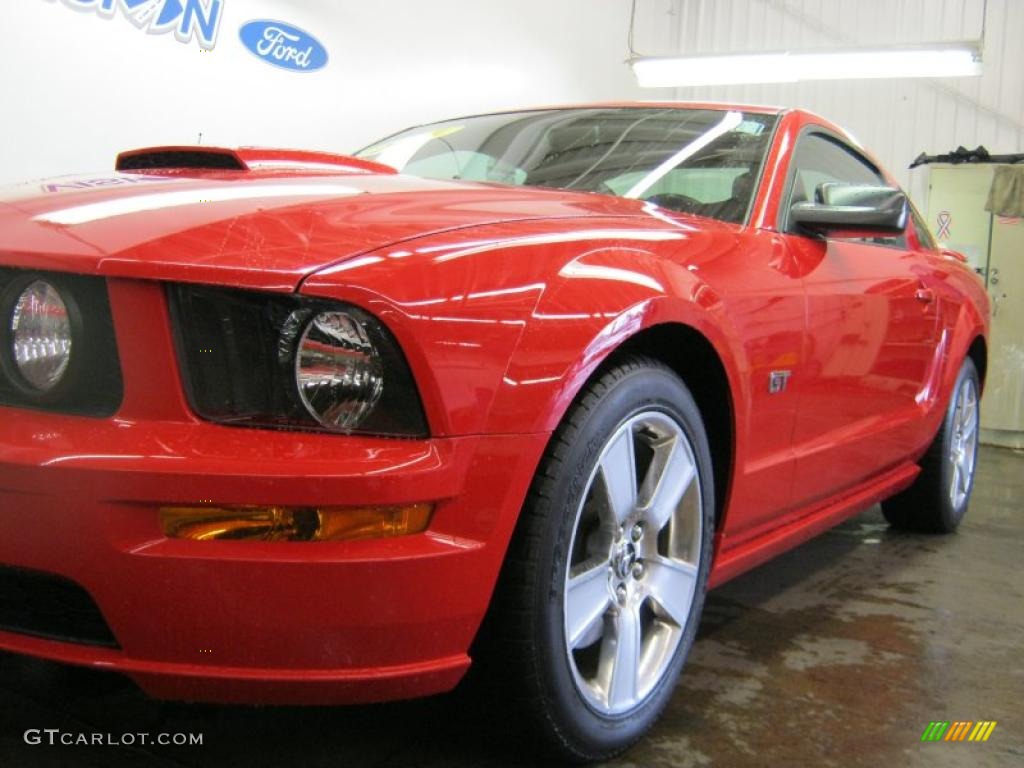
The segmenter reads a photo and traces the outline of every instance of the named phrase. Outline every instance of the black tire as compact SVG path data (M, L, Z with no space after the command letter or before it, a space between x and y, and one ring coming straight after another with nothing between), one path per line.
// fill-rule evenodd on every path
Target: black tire
M714 500L711 459L701 415L683 382L667 367L653 359L634 356L611 368L585 388L552 438L529 493L504 566L488 621L486 676L502 678L501 699L513 705L514 713L559 757L579 762L606 759L626 750L650 728L667 704L696 634L711 561ZM576 543L577 513L583 520L585 493L596 482L598 462L613 436L649 441L666 455L680 445L679 435L685 435L697 479L671 504L671 536L688 529L695 556L685 558L694 584L687 620L680 623L662 613L647 621L670 623L678 645L667 652L649 691L627 710L610 714L599 711L584 695L592 689L581 680L569 641L565 614L568 567L584 536ZM608 534L612 553L607 561L607 588L620 599L621 607L613 599L608 610L615 618L632 610L637 650L636 679L641 677L640 657L650 646L643 646L641 612L662 609L656 597L642 596L655 582L642 583L642 577L668 573L656 562L667 522L647 539L643 521L627 523L636 535L636 560L628 559L630 543L622 537L623 526ZM677 464L656 458L646 467L631 461L636 478L658 473L645 487L661 489ZM650 423L680 426L670 442L647 430ZM631 603L614 591L620 569L628 574ZM700 521L699 532L676 521L686 508L687 519ZM604 523L586 539L587 552L595 536L604 542ZM608 617L598 618L591 628L606 633ZM650 491L648 508L654 509L657 491ZM632 510L641 509L642 487ZM605 562L586 573L605 572ZM641 447L631 447L630 457L640 454ZM607 639L596 641L602 655ZM608 684L610 702L615 684ZM617 666L620 651L612 650ZM676 499L667 490L664 499ZM641 691L639 681L630 690ZM685 487L679 480L672 487Z
M961 367L938 433L920 461L921 471L914 484L901 493L882 502L882 510L886 519L894 528L916 532L949 533L955 531L967 513L974 477L978 447L980 385L976 366L970 358L966 358ZM966 446L961 416L964 412L964 398L972 401L973 423ZM967 472L953 460L955 446L961 447L959 454L970 467ZM952 488L955 477L958 481L958 492L954 495ZM966 481L959 480L966 475Z

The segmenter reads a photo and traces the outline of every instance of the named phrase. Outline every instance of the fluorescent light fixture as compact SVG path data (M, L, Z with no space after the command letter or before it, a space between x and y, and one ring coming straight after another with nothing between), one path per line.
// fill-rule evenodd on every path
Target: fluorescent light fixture
M684 57L645 57L634 59L631 63L641 87L701 86L711 85L777 83L818 80L976 76L981 74L981 59L978 43L964 42L884 49L851 49L827 51L780 52Z

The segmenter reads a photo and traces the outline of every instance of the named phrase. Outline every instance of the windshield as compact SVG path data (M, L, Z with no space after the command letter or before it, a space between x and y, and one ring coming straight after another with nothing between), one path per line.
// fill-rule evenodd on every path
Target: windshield
M496 114L464 118L410 129L378 142L360 151L357 156L389 165L406 174L441 179L454 179L597 192L652 202L661 207L737 223L745 223L776 120L776 116L710 109L647 108L582 108Z

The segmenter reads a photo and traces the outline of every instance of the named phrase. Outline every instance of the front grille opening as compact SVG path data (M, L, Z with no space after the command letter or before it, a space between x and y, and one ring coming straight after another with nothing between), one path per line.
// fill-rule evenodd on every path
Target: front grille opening
M0 630L73 643L119 648L117 641L95 602L86 590L75 582L53 574L10 566L0 566Z

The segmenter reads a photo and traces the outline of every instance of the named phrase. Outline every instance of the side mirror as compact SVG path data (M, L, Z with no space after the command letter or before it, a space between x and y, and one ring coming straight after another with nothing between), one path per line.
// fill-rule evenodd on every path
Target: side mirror
M806 230L820 234L845 237L868 237L901 234L907 225L908 205L905 194L898 189L885 186L857 185L828 182L817 185L815 202L806 201L794 203L790 210L790 222Z

